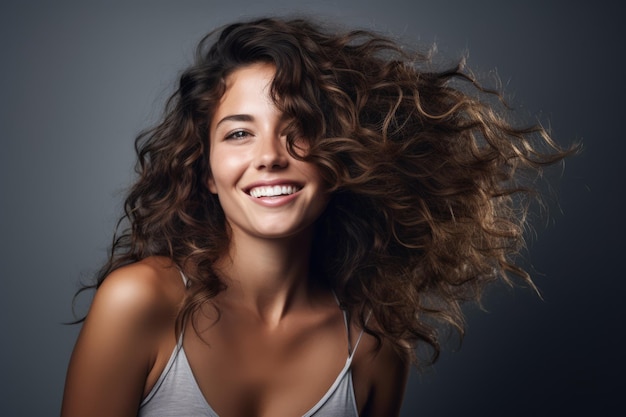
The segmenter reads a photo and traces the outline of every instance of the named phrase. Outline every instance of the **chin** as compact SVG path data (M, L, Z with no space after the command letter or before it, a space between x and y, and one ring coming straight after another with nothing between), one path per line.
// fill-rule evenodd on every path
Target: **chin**
M306 225L289 227L285 227L284 222L279 225L270 225L266 224L255 230L254 235L259 238L274 239L282 239L306 237L310 237L311 233L312 225Z

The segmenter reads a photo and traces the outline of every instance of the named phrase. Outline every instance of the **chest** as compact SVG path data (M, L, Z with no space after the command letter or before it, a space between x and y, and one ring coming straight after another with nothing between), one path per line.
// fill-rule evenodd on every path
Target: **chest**
M342 314L332 314L306 320L286 321L283 326L270 331L244 319L224 316L217 323L196 322L195 330L191 325L185 330L184 349L195 380L206 401L219 416L239 415L262 416L303 415L323 398L345 370L349 354L348 336Z

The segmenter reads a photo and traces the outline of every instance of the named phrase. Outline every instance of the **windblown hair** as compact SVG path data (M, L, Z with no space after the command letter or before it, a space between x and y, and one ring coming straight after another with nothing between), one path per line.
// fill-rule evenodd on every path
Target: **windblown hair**
M304 19L264 19L229 25L206 36L198 46L195 63L181 75L179 87L169 99L162 123L136 138L138 178L125 201L125 215L118 226L127 225L113 243L108 262L103 266L93 287L98 287L112 270L155 254L168 257L183 269L195 289L180 312L179 325L203 304L225 288L212 266L228 247L230 233L217 197L209 192L209 123L226 87L226 78L237 69L257 62L271 63L277 70L271 85L271 97L290 122L287 137L289 153L317 165L333 197L317 224L311 263L312 273L328 281L342 302L342 306L378 340L387 339L400 349L425 343L435 360L440 349L441 322L463 333L462 302L478 299L486 284L502 278L508 283L512 274L533 287L529 275L516 264L515 255L523 248L529 185L544 165L555 163L572 151L559 148L541 126L516 127L498 93L482 87L461 64L439 70L428 55L407 50L391 39L371 32L330 30ZM309 144L305 155L296 144L303 139Z

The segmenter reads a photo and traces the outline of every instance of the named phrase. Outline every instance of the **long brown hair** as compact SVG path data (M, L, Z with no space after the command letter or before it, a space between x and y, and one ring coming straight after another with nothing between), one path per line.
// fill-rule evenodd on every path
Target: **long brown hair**
M232 24L207 35L198 46L195 63L182 74L178 88L168 101L162 123L140 134L136 140L138 178L126 199L120 235L114 239L109 258L92 286L97 288L111 271L154 254L169 257L186 272L194 290L180 312L179 325L200 306L225 288L211 267L228 246L228 230L219 201L207 190L209 139L208 125L225 88L225 78L236 69L258 62L272 63L277 70L270 89L276 105L289 119L288 149L294 156L317 164L333 196L317 225L311 264L312 273L328 281L340 298L343 305L368 332L403 349L424 342L430 347L433 361L440 350L439 324L444 322L463 333L462 301L477 300L486 284L501 278L509 283L511 273L532 286L529 275L515 263L514 257L524 245L523 233L530 181L546 165L557 162L572 150L561 150L541 126L519 127L510 121L498 93L484 89L462 64L437 69L428 55L410 51L389 38L364 30L346 31L329 30L306 19L267 19ZM300 153L294 140L304 138L309 144L306 156Z

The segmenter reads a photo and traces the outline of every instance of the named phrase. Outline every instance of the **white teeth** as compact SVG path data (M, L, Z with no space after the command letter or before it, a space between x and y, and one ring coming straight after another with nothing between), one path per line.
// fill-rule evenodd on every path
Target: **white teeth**
M289 195L294 193L298 191L298 187L293 186L289 185L276 185L274 186L264 186L256 187L250 190L250 195L256 198L265 197L272 197L282 195Z

